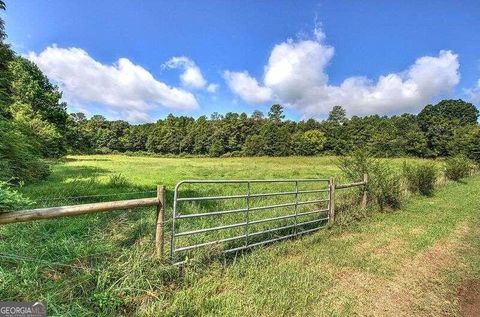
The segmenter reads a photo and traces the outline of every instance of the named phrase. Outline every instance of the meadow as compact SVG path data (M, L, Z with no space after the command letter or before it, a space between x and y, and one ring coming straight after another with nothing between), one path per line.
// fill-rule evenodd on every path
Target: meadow
M474 263L480 259L478 234L479 210L480 179L473 177L462 183L450 183L436 191L436 196L426 198L410 197L400 210L392 213L372 213L370 218L345 226L335 226L301 238L261 248L224 260L206 260L211 254L194 258L183 272L153 254L155 211L150 208L4 226L0 228L0 298L16 300L45 300L51 314L65 316L156 315L177 316L221 315L230 316L255 315L271 316L304 314L334 316L373 312L389 314L401 308L409 315L435 312L460 313L453 294L458 284L467 278L479 277L480 273ZM23 187L21 191L36 202L34 206L51 206L78 203L154 196L156 184L167 186L167 212L171 212L172 190L177 182L184 179L261 179L284 178L342 178L334 157L236 158L169 158L114 155L72 156L52 166L52 175L45 181ZM405 159L392 159L392 164L400 168ZM418 299L420 293L430 300Z
M78 156L68 156L62 163L51 166L53 172L46 182L41 182L24 187L22 191L32 198L47 199L51 197L62 197L118 193L120 189L124 192L155 190L156 185L165 185L168 189L172 189L178 181L188 179L267 179L290 178L327 178L333 176L342 176L337 166L337 158L333 156L300 157L253 157L225 158L173 158L115 155L80 155ZM420 159L405 158L389 159L396 166L400 168L403 161L416 161ZM111 178L117 175L122 175L127 182L120 184L112 184ZM95 182L96 186L88 186L88 182Z

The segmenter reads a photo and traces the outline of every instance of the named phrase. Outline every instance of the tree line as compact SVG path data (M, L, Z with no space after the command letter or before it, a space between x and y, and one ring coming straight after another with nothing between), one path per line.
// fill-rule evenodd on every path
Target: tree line
M4 22L0 17L0 181L27 182L48 176L49 170L45 160L61 157L68 153L151 153L163 155L206 155L214 157L226 156L274 156L331 154L343 155L360 148L368 150L372 155L387 157L400 156L435 157L461 154L480 162L480 127L478 123L479 112L473 104L458 100L444 100L434 105L427 105L418 115L406 114L388 117L375 115L348 118L342 106L334 106L325 121L310 119L297 122L285 119L282 105L275 104L266 115L259 111L254 111L252 115L230 112L223 115L216 113L198 118L170 115L154 123L133 124L120 120L111 121L97 114L88 119L83 113L67 114L67 104L61 101L62 94L58 87L52 84L36 65L23 57L16 54L6 42ZM5 10L5 3L0 0L0 10Z
M6 36L4 22L0 17L0 181L20 182L33 180L45 177L50 172L44 159L61 157L66 154L67 148L65 137L69 115L66 110L66 104L60 101L62 95L57 86L51 84L47 78L36 65L24 58L15 54L10 45L6 43ZM0 10L6 9L4 1L0 0Z
M387 117L376 115L347 117L345 110L340 106L333 107L326 120L320 121L313 119L298 121L284 120L283 107L277 104L273 105L266 116L258 110L251 115L230 112L223 115L214 112L208 119L205 115L198 118L170 115L154 123L132 125L123 120L109 121L97 114L89 119L82 113L71 114L68 119L66 136L68 149L74 153L146 152L167 155L206 155L215 157L224 156L264 156L313 155L325 154L344 155L358 149L365 149L374 155L383 157L410 156L430 158L463 154L478 160L480 156L480 128L477 121L479 113L475 106L462 100L444 100L434 105L426 105L418 115L406 114Z

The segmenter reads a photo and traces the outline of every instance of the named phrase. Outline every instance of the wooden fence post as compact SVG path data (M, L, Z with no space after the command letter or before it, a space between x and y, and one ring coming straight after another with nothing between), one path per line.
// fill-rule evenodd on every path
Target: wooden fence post
M363 177L363 182L365 183L363 193L361 204L361 208L365 209L367 205L367 198L368 193L367 192L368 178L368 174L365 173Z
M330 199L329 206L329 223L332 224L334 223L335 219L335 181L334 177L330 177L329 182L329 201Z
M157 256L163 257L164 251L164 233L165 211L165 188L161 185L157 185L157 198L158 202L157 209L156 230L155 239L156 252Z

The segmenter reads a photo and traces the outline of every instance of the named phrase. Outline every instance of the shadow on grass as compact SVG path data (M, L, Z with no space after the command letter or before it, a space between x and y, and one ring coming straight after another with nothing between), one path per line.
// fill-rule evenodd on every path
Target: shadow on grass
M54 172L47 180L21 188L21 192L36 203L30 208L37 208L77 204L143 198L156 196L156 188L152 186L139 185L133 184L127 179L120 174L114 174L110 171L102 168L83 166L62 166Z
M63 158L59 161L64 162L99 162L112 161L111 159L103 158L79 158L65 157L67 158Z
M70 166L62 165L59 169L58 168L52 176L47 179L47 183L50 178L62 180L80 178L90 178L102 176L112 173L108 170L103 168L98 167L82 166Z

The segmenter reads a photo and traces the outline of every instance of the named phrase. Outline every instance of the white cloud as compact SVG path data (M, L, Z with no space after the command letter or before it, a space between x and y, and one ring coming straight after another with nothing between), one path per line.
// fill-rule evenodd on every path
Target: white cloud
M219 85L214 84L210 84L205 80L201 71L199 67L192 60L187 57L183 56L178 57L174 57L172 58L164 64L164 67L175 69L179 68L183 69L183 73L180 75L180 79L183 85L186 87L197 89L205 89L209 92L214 93Z
M305 116L312 117L319 116L326 113L335 105L342 105L349 115L361 115L374 113L383 114L389 114L405 112L415 112L436 97L449 94L458 83L460 78L458 56L450 51L440 51L438 56L426 56L418 58L409 68L401 72L384 75L373 81L365 77L348 77L338 86L329 84L326 69L334 54L334 48L324 43L325 35L317 28L314 33L315 37L311 39L294 41L290 39L275 46L270 55L268 63L265 67L263 86L245 72L237 73L225 72L229 74L242 74L241 81L238 85L231 85L231 78L227 76L226 79L232 91L248 103L260 103L275 100L300 110ZM263 98L251 98L257 96L259 91L268 92L263 94ZM250 87L246 85L240 83L250 83Z
M476 103L480 102L480 81L479 79L475 87L471 89L465 89L465 91L467 95L471 101Z
M27 55L30 60L36 63L39 67L48 77L59 85L62 90L67 101L78 105L89 103L99 104L109 106L115 110L120 111L121 116L133 121L144 121L148 119L148 111L160 107L182 110L189 110L198 108L198 102L193 94L180 88L171 87L164 83L155 79L152 74L142 67L133 63L128 58L120 58L115 64L109 65L102 64L89 56L87 52L79 48L60 48L54 45L47 48L39 54L32 52Z
M292 104L301 103L306 96L306 94L310 94L312 88L321 87L326 87L329 77L325 74L324 70L334 54L334 50L332 46L321 45L317 40L306 40L298 42L289 41L276 45L272 51L267 65L265 68L265 85L273 89L275 93L280 99Z
M242 72L235 72L225 71L223 76L231 90L238 95L244 100L248 103L253 104L259 104L267 102L272 99L272 93L271 89L266 87L262 87L258 84L257 80L251 77L246 71Z
M207 89L207 91L211 93L215 93L216 92L218 88L218 84L209 84L206 89Z

